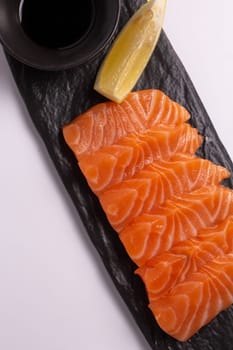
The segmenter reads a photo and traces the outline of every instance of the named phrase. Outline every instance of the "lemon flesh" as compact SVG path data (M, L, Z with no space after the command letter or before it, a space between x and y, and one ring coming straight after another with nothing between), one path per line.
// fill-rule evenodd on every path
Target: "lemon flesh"
M166 0L149 0L146 4L142 5L130 19L118 36L102 64L97 75L94 87L95 90L109 99L119 103L123 101L123 100L133 88L140 77L148 62L154 50L160 35L164 19L166 8Z

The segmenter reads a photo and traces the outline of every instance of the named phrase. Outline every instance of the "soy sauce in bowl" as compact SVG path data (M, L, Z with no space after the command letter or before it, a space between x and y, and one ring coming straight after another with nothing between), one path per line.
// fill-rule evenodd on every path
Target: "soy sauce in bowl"
M38 44L47 48L64 49L75 45L86 36L91 28L94 16L94 6L92 0L22 0L20 3L19 12L19 16L22 27L27 36Z
M68 69L85 64L98 57L110 42L117 29L121 8L121 0L0 0L0 42L10 54L19 61L26 65L42 70L55 71Z

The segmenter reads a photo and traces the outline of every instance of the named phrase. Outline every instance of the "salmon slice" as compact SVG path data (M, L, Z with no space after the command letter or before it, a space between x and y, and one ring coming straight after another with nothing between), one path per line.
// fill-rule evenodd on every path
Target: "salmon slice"
M143 213L150 213L167 199L175 195L191 191L200 187L208 185L217 184L222 180L230 175L228 171L224 168L216 165L209 161L200 158L183 155L176 155L170 160L166 161L162 160L154 162L150 165L145 167L131 178L114 185L108 190L99 195L99 199L102 206L112 227L118 232L122 230L135 218Z
M193 273L183 282L174 287L171 292L156 300L151 302L149 306L161 328L172 337L181 341L186 341L203 326L207 324L220 312L230 306L233 302L233 253L218 257L201 268L199 272Z
M120 104L109 102L101 103L92 107L86 112L75 119L68 125L63 128L63 133L65 140L76 156L77 158L84 154L98 150L101 147L110 145L117 142L121 138L131 133L137 133L148 129L159 124L176 125L188 120L190 116L186 109L172 100L162 92L158 90L149 89L130 93L126 99Z
M79 165L91 189L97 194L106 190L111 186L131 177L146 166L156 160L165 160L170 158L177 153L184 153L193 155L199 147L202 141L202 137L198 134L197 129L193 128L189 125L185 123L177 127L161 126L153 127L146 132L141 134L130 134L122 139L117 143L110 146L104 147L97 151L80 157L79 161Z
M154 214L143 214L137 218L120 233L120 238L126 250L133 261L139 266L145 263L151 258L168 250L177 243L197 236L199 230L203 229L221 222L229 216L233 214L233 191L222 186L215 186L213 185L200 188L192 192L184 194L176 197L171 200L166 200L164 204L156 210Z
M219 256L221 256L233 252L233 217L231 216L219 224L213 227L199 231L197 238L186 240L175 245L167 252L164 253L153 258L136 270L136 273L141 277L144 282L150 301L154 300L169 292L177 284L185 280L190 273L197 272L203 265Z

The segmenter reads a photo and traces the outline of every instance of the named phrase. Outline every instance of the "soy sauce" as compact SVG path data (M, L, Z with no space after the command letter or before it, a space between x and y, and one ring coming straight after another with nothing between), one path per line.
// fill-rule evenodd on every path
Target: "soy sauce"
M89 30L93 21L94 11L93 0L22 0L20 4L19 15L22 27L26 34L35 42L42 46L52 48L63 49L74 45L82 39Z

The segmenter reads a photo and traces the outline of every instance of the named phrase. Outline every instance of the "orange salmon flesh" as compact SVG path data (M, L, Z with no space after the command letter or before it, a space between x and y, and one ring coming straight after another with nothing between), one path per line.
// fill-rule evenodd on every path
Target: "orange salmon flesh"
M190 114L184 107L173 101L160 90L149 89L130 93L122 103L104 102L92 107L63 128L64 139L76 157L78 164L90 187L97 196L109 222L117 233L127 253L138 267L135 272L144 282L149 301L149 307L162 330L179 341L186 341L200 329L233 303L233 191L220 183L231 175L228 170L196 155L197 150L202 145L203 137L188 122Z

